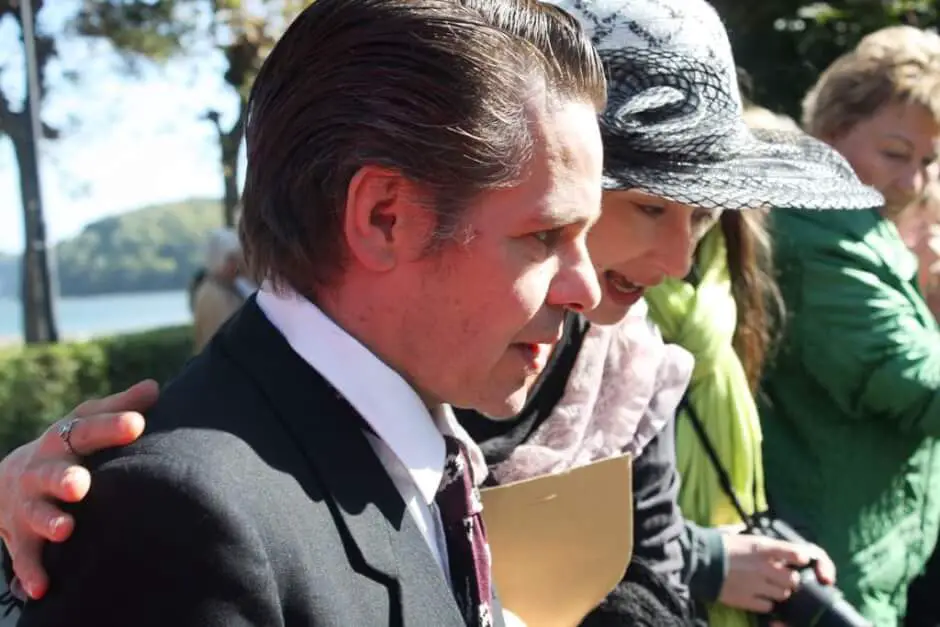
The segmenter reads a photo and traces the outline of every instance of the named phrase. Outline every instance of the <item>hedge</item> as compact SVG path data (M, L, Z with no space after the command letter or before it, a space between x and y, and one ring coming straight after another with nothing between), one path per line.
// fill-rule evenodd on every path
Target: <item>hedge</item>
M105 337L89 341L20 347L0 350L0 456L39 434L52 422L63 416L83 400L109 394L144 378L153 378L162 383L172 377L185 363L192 354L192 330L187 325L130 334Z

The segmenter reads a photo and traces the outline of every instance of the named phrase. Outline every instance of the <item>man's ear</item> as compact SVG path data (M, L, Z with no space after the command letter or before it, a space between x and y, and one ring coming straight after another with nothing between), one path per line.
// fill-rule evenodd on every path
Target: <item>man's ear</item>
M389 271L399 263L415 259L422 254L433 231L435 224L430 195L422 191L419 186L396 171L376 166L363 166L351 179L347 191L344 218L344 235L351 254L362 266L377 272Z

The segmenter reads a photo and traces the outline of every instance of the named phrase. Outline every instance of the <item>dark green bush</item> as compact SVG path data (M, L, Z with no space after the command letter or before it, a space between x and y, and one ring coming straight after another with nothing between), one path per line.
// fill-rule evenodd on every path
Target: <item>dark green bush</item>
M0 352L0 455L4 455L17 446L35 437L52 422L63 416L83 400L112 393L144 378L152 378L162 383L172 377L192 354L192 333L190 327L173 327L138 333L106 337L90 341L6 349Z
M193 332L190 326L182 326L159 329L143 333L113 336L99 340L105 352L107 368L107 378L110 390L119 391L144 378L152 378L162 383L174 376L192 355L193 347Z

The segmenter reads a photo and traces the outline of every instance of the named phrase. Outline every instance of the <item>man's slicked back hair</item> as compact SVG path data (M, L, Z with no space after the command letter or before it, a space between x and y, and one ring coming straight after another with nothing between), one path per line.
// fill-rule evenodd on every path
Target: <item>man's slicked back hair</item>
M518 185L533 151L529 114L533 94L544 93L549 99L585 101L601 111L607 93L601 60L577 21L559 8L533 0L317 0L291 24L262 67L251 92L246 133L248 164L240 228L246 255L256 279L291 286L309 295L334 282L342 271L347 256L342 227L346 193L352 176L366 164L397 171L432 194L440 226L454 225L469 202L483 191Z

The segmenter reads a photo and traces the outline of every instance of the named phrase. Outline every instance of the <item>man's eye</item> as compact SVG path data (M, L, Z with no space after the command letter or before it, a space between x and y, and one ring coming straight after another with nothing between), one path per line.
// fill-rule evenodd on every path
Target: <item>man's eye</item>
M558 243L562 234L562 229L558 228L544 231L540 231L532 234L533 237L550 249L555 247Z

